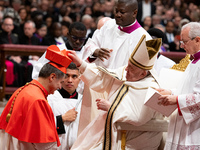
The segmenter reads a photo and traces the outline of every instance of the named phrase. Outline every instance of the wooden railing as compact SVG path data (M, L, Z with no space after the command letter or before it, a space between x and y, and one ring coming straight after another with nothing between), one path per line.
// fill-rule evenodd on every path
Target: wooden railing
M47 46L41 46L27 45L23 45L7 44L3 44L1 45L0 46L0 78L2 81L3 82L1 87L0 88L0 101L2 101L6 93L7 94L11 94L18 88L14 87L6 87L6 72L5 59L6 55L19 55L24 56L35 55L40 56L44 53L47 48Z
M16 87L6 87L6 72L5 59L6 55L26 55L24 56L32 55L36 55L40 56L44 53L47 48L47 46L43 46L25 45L19 45L7 44L3 44L1 45L0 46L0 56L1 60L0 61L0 79L2 79L3 83L3 84L0 88L0 101L2 101L6 93L7 94L11 94L18 88ZM182 52L162 52L161 54L173 60L177 63L183 58L185 57L186 53Z
M169 58L177 63L179 63L180 60L186 56L186 53L184 52L162 52L159 54L161 54Z

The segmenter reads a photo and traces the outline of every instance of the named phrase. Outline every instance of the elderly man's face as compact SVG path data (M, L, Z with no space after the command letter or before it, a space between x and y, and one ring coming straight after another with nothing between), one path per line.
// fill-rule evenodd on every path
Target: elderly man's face
M199 51L199 47L195 45L199 45L195 43L200 40L196 40L197 37L192 39L189 37L189 32L190 28L188 27L187 27L182 30L180 36L181 34L181 40L182 42L180 46L182 48L187 52L185 53L192 55L198 52Z
M133 65L129 60L128 65L125 70L127 71L126 75L126 79L127 81L131 81L132 82L137 81L145 77L147 73L146 71L142 69L137 67L138 66Z
M25 23L24 26L24 34L30 38L34 35L32 34L34 33L36 29L35 28L31 22L27 23Z

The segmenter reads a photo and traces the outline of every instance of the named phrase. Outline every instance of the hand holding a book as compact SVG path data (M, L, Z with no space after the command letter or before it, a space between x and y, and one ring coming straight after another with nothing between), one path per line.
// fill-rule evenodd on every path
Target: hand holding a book
M157 91L162 95L171 95L172 91L171 93L171 90L164 89L160 88L154 89Z
M162 89L158 89L152 88L150 87L147 92L146 97L144 103L147 106L155 110L168 117L177 109L176 101L176 97L178 96L171 95L171 91L169 90Z
M161 105L165 106L172 105L176 105L177 103L177 96L175 95L163 95L158 98L159 102L158 104Z

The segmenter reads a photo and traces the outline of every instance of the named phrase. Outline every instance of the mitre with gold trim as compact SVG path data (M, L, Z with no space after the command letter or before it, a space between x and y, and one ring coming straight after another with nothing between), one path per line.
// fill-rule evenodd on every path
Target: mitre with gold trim
M142 69L149 70L151 70L153 67L154 63L157 58L157 55L161 46L162 42L162 39L160 38L150 40L146 41L146 35L143 35L135 48L130 57L129 60L132 64Z

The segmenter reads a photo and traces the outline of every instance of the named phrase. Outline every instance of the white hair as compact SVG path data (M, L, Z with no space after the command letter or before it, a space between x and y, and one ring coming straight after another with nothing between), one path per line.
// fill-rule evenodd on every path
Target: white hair
M200 36L200 23L198 22L192 22L188 23L184 25L183 26L181 30L181 31L186 28L189 28L189 38L192 39L193 39L198 36L199 38Z
M90 15L86 14L84 16L83 14L82 21L89 19L92 20L92 17Z

